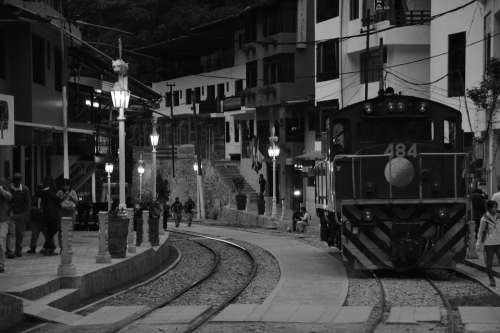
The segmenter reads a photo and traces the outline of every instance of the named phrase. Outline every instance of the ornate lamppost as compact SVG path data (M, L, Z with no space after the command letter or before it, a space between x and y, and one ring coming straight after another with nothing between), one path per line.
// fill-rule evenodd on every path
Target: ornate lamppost
M150 139L152 147L152 169L151 173L152 181L152 190L153 200L156 200L157 196L156 175L157 175L156 166L156 154L157 152L156 147L158 146L159 140L159 136L157 132L157 122L156 117L153 117L152 130L152 132L150 136Z
M140 159L138 162L137 173L138 171L139 177L139 201L142 201L142 189L143 179L143 175L145 171L144 164L142 157L142 153Z
M277 208L276 185L276 158L279 157L280 152L280 148L277 144L278 140L278 138L275 134L275 129L273 126L272 130L272 134L270 138L269 136L270 145L268 149L268 154L270 158L271 156L273 163L273 190L272 205L271 216L275 218L277 217Z
M108 212L111 211L111 203L112 205L111 198L111 174L113 171L114 167L112 163L108 162L105 165L105 170L107 174L107 194L108 208Z

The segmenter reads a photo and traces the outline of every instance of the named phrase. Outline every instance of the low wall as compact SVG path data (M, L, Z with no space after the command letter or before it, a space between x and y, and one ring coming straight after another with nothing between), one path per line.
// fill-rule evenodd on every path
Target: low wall
M256 214L244 211L240 211L232 208L223 207L221 210L221 219L216 222L219 224L223 224L231 226L248 227L253 227L274 229L278 229L282 223L280 219L273 218L267 215L256 215Z
M7 294L0 293L0 331L6 330L8 328L13 326L21 321L23 316L23 305L21 300L17 298Z

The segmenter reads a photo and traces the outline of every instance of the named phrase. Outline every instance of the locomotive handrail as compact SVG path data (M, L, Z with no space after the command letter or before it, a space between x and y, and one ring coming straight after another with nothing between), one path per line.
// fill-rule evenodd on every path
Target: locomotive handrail
M443 152L441 153L437 152L431 153L427 152L427 153L423 152L425 153L419 153L418 155L419 163L419 167L421 171L422 169L422 158L425 157L448 157L453 156L453 162L454 166L453 170L454 178L454 196L456 200L458 198L458 194L457 171L457 156L466 157L470 154L463 152ZM421 200L423 195L422 192L422 181L420 181L419 184L419 197Z
M390 160L392 158L392 154L376 154L358 155L351 154L347 155L334 155L334 161L333 170L335 169L335 161L341 159L351 159L351 168L353 197L357 199L356 192L356 182L355 169L354 160L356 159L379 158L386 157ZM389 196L392 197L392 186L389 182ZM361 170L360 173L360 177L359 181L360 187L362 183L361 178ZM333 171L333 182L335 183L335 172ZM360 188L360 192L362 191Z

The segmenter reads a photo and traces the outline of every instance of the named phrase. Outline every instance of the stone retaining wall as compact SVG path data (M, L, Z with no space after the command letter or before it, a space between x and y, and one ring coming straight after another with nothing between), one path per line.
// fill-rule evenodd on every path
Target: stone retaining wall
M7 294L0 293L0 331L6 330L8 328L15 325L22 320L23 314L23 308L22 301L19 299Z

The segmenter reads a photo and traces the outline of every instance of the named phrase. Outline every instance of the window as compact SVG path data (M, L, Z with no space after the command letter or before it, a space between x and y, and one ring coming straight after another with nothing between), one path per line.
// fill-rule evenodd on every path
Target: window
M201 97L200 91L200 87L196 87L195 90L194 98L194 102L199 102Z
M225 138L226 142L230 142L230 122L225 122Z
M339 78L339 39L335 39L320 43L317 46L317 82L335 79Z
M235 121L234 124L234 142L239 142L239 134L240 130L239 125L240 127L239 121Z
M448 36L448 96L450 97L463 96L465 88L465 72L466 32L462 32L454 34Z
M246 64L246 73L247 87L249 88L258 86L257 85L257 72L258 68L257 67L257 61L253 61Z
M264 80L264 84L272 84L282 82L294 82L295 76L294 65L295 67L294 58L294 54L279 54L271 57L264 58L263 64Z
M192 104L192 89L186 89L185 93L186 97L186 104Z
M201 94L202 96L205 95L205 90L203 85L201 88Z
M235 95L238 96L242 93L243 89L243 80L240 79L235 81Z
M207 88L207 101L211 101L215 100L215 86L213 85L208 85Z
M444 120L443 123L443 143L446 145L454 146L456 142L456 123L452 120Z
M317 22L321 22L338 16L339 14L339 0L317 0L317 11L316 20Z
M302 119L298 119L295 118L291 119L286 119L285 121L286 141L288 142L302 142L304 139L304 120Z
M297 28L297 9L296 2L283 2L278 6L274 7L265 12L263 16L263 36L266 37L275 34L283 32L296 32Z
M63 67L62 60L62 54L60 49L55 48L54 51L54 82L55 90L60 91L62 91L62 79L63 81L62 72L62 65Z
M404 138L404 140L422 142L433 140L433 128L432 121L427 119L411 118L380 118L378 119L371 119L362 121L359 123L358 132L361 141L366 141L379 143L398 142ZM392 130L386 130L390 128Z
M230 88L229 82L226 82L226 91L229 92L229 88Z
M168 107L172 106L172 94L169 92L166 93L165 102L165 106Z
M6 78L6 58L7 60L6 52L7 48L5 35L3 31L0 31L0 78Z
M370 50L368 62L366 62L366 53L360 53L360 82L365 84L366 78L365 80L366 75L368 82L374 82L379 81L383 74L383 67L380 63L380 53L379 49ZM383 52L383 62L387 64L387 49L388 48L384 47Z
M180 102L179 93L179 91L174 91L174 95L173 93L174 99L174 106L179 106Z
M222 83L217 85L217 99L221 100L224 99L225 95L224 83Z
M350 20L355 20L359 18L359 0L350 0Z
M45 85L45 40L39 36L33 35L32 38L32 55L33 77L33 82L43 85Z
M484 18L484 31L483 35L484 43L484 71L486 72L491 56L491 34L492 36L491 27L491 13L488 13Z
M257 38L257 28L256 19L257 21L255 14L250 14L252 15L248 15L245 19L245 32L244 34L245 42L251 42L256 40Z

